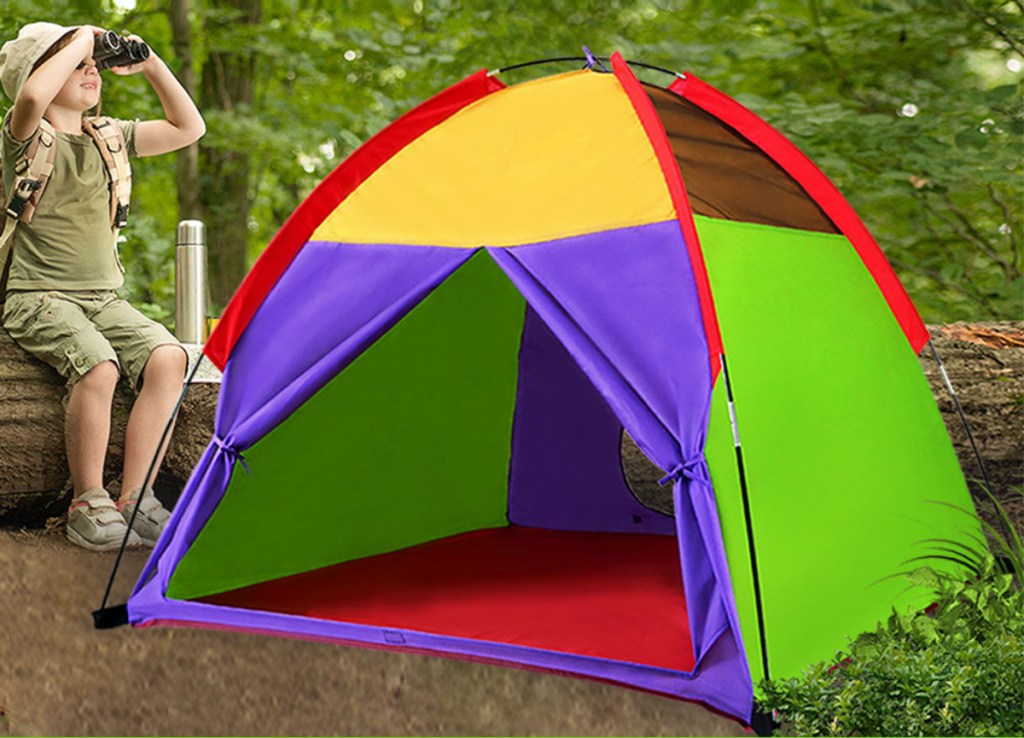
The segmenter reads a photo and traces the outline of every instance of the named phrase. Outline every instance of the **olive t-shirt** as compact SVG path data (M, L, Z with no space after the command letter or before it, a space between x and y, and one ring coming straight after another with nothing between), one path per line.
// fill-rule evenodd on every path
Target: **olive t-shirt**
M12 240L13 256L7 286L7 290L113 290L123 285L123 272L116 251L115 234L111 227L109 177L100 153L92 139L86 134L69 134L58 131L54 167L31 223L18 223ZM25 153L31 141L18 141L10 134L8 112L2 127L3 185L9 196L13 185L15 164ZM129 156L137 156L134 142L136 121L118 121L126 141Z

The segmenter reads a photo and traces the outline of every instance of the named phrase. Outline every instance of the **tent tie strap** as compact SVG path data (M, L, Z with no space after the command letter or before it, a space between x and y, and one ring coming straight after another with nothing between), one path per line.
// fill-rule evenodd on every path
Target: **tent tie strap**
M702 455L680 462L674 466L668 475L659 480L659 486L664 486L669 483L685 478L693 481L704 482L709 482L709 477L706 462Z
M588 47L585 44L582 48L586 56L586 69L593 69L595 65L605 72L609 72L606 66L598 59L594 56Z
M215 434L211 440L227 457L232 464L236 463L240 463L244 469L247 475L251 475L250 470L241 452L237 448Z

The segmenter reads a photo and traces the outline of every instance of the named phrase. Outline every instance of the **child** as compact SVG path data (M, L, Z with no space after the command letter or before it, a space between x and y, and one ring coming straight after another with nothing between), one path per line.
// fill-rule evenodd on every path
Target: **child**
M124 283L116 248L117 231L111 224L111 196L108 172L96 143L83 132L83 114L98 107L103 83L92 57L95 37L104 32L90 25L71 29L50 23L32 23L0 49L0 82L14 105L2 121L4 192L11 193L17 160L24 157L44 118L56 132L54 167L30 223L19 222L14 230L3 326L21 347L55 367L69 383L65 438L74 496L68 513L67 536L72 542L94 551L119 548L135 505L139 505L128 545L154 545L169 515L149 488L143 492L144 479L183 384L188 355L167 330L116 297L113 291ZM152 53L145 62L110 69L120 76L142 72L160 98L166 120L117 121L131 156L153 156L186 147L204 135L205 124L195 104L161 59ZM104 488L102 476L110 427L111 403L119 374L124 374L137 394L127 425L121 493L115 504ZM159 463L167 447L159 449Z

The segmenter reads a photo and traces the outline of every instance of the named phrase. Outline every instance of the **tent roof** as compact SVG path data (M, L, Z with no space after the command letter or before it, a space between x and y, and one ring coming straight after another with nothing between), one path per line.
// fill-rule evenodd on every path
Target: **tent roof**
M676 219L669 191L648 137L615 76L577 71L517 85L470 105L410 143L376 171L323 221L311 238L342 243L386 243L467 248L521 245Z
M690 256L707 334L712 375L716 377L721 342L684 176L656 106L619 54L614 54L612 75L583 71L548 77L508 88L483 70L433 97L380 132L349 157L303 202L268 246L226 309L204 350L214 364L223 369L233 347L270 290L308 240L467 247L516 245L677 218ZM825 175L785 137L742 106L688 73L655 97L662 109L668 93L688 102L732 130L791 177L818 204L821 231L833 227L846 236L871 273L915 351L927 341L927 331L891 267L861 221ZM430 187L440 176L463 178L458 203ZM404 196L409 181L417 182L414 201ZM699 199L696 209L701 213L707 203Z

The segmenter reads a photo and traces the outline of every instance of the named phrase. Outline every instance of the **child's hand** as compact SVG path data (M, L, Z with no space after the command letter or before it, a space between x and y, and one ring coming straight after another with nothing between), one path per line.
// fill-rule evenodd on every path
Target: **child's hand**
M101 28L97 26L87 25L81 25L76 32L76 37L83 37L88 39L87 43L88 49L86 57L91 56L96 39L106 33L106 29Z
M143 71L155 60L156 56L151 49L149 58L141 62L127 66L114 66L104 71L109 71L119 76L127 76L138 73ZM143 42L142 38L136 35L123 32L122 36L130 41Z

